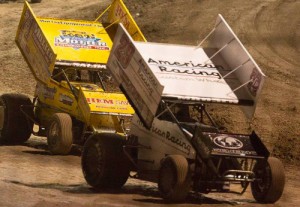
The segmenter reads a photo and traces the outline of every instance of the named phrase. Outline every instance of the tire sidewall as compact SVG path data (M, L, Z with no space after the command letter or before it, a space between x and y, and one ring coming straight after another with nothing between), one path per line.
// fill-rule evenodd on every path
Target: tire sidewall
M13 94L4 94L0 96L0 101L4 108L4 114L3 112L4 117L2 129L0 133L0 143L9 145L20 144L26 141L30 138L32 132L33 126L33 121L27 118L24 113L33 118L33 105L30 99L26 96L22 94L17 94L11 93ZM26 107L21 110L21 106L26 106Z
M53 154L67 155L70 151L73 143L72 122L72 119L70 115L65 113L57 113L52 116L52 117L49 123L49 125L47 131L47 140L49 151Z
M256 178L262 179L262 182L258 180L258 181L255 180L251 185L251 189L253 196L255 200L261 203L274 203L278 200L279 200L282 194L284 189L285 181L284 168L280 160L274 157L269 157L268 160L265 160L257 162L253 170L255 173ZM263 170L263 173L261 177L258 173L260 171Z
M112 188L116 189L122 187L128 179L129 175L130 167L128 159L126 158L122 148L125 143L125 139L120 135L107 133L101 134L95 134L90 136L84 145L81 162L83 174L88 184L92 186L95 190L100 190Z
M179 202L183 202L185 199L187 195L190 190L192 180L191 179L191 173L187 159L184 156L180 155L169 155L162 160L161 165L159 172L158 183L158 187L162 197L168 202L170 203ZM163 178L169 179L168 174L164 175L165 171L172 173L171 181L170 179L169 181L169 186L167 181L167 186L163 186L165 185Z

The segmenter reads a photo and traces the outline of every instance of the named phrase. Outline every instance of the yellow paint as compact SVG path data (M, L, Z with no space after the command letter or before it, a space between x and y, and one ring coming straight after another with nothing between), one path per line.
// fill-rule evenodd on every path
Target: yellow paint
M106 65L113 43L102 23L95 21L86 21L36 17L32 11L29 4L25 1L24 7L17 33L16 40L18 46L29 66L38 83L37 84L35 95L38 99L35 109L35 114L41 125L46 126L54 113L67 113L78 120L84 122L90 129L100 132L114 131L115 133L124 134L117 115L133 115L134 111L124 95L119 93L110 93L106 92L100 87L92 83L74 82L69 83L74 87L72 91L66 81L58 82L51 78L55 63L72 63L68 65L80 67L77 63L84 65L83 68L88 67L92 64L96 63ZM124 4L122 0L115 0L109 8L108 23L117 23L122 22L135 41L145 41L146 40ZM72 65L73 62L78 65Z
M83 21L75 20L65 20L49 18L38 18L39 25L40 25L47 39L57 56L58 61L84 62L89 63L101 63L106 64L109 56L112 45L112 41L107 33L103 28L102 24L98 22Z
M113 93L108 93L104 92L102 93L91 91L83 91L85 97L90 108L91 112L109 113L116 114L133 114L134 112L133 108L131 106L126 98L123 94Z
M111 4L110 9L108 16L108 22L112 23L116 22L117 23L122 23L132 37L134 41L142 41L146 42L146 40L140 29L136 23L125 5L122 0L116 0Z
M52 49L44 35L42 30L39 25L36 17L32 11L27 1L25 2L21 18L19 24L16 36L15 41L34 76L37 81L40 82L47 83L51 76L54 66L56 58L56 55Z

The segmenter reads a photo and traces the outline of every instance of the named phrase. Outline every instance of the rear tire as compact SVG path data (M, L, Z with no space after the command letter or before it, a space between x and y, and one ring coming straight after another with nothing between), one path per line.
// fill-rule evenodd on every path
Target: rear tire
M87 141L84 146L82 154L82 168L85 179L87 183L97 190L112 189L117 189L122 187L126 182L129 176L130 168L129 162L125 155L123 151L123 147L125 144L125 140L120 135L107 133L97 134L91 136Z
M266 203L274 203L279 200L283 192L285 183L285 178L284 169L283 165L279 159L273 157L269 157L267 161L258 161L254 167L254 171L256 179L252 184L251 182L251 188L253 196L257 202Z
M32 132L33 126L33 121L27 118L25 113L33 119L33 105L31 101L27 96L20 94L4 94L0 96L0 144L20 144L26 141L30 138ZM21 106L27 106L22 109L25 112L21 111Z
M191 184L191 177L188 163L185 157L178 155L169 155L162 161L160 171L159 169L158 187L161 194L164 199L169 202L180 202L184 201L187 195L190 190Z
M72 126L72 120L69 114L63 113L57 113L52 116L52 117L47 133L47 139L49 151L53 154L56 154L65 155L69 153L71 149L73 143Z

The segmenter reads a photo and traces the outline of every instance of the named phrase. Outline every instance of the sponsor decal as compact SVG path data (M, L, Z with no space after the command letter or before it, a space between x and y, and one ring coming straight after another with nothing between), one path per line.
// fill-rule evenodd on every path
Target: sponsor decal
M40 19L39 21L42 23L48 23L62 25L76 26L87 27L95 27L102 28L104 27L100 24L98 24L83 22L79 22L67 21L51 19Z
M129 29L130 23L129 19L126 17L126 13L123 10L121 6L122 5L117 4L115 12L115 17L117 17L117 19L120 19L122 23L127 30Z
M130 106L129 102L126 100L127 101L121 100L108 99L94 98L86 98L87 103L90 104L94 104L94 108L95 107L101 110L106 110L104 109L111 110L128 110L128 106Z
M144 63L143 59L140 59L138 62L139 68L137 72L137 73L142 81L146 88L149 93L149 95L152 95L154 88L152 87L157 87L159 83L158 83L156 79L151 72L152 71L147 70L145 62Z
M185 154L189 155L191 151L191 147L193 147L188 143L187 143L182 139L175 136L177 135L172 134L172 132L166 129L165 129L158 127L157 127L153 124L150 130L150 132L151 132L157 135L165 140L165 141L170 142L180 147L182 152L187 153ZM136 122L139 124L139 125L144 127L143 123L140 120Z
M80 48L87 49L105 50L109 50L109 47L108 47L106 42L101 41L101 38L96 37L94 34L90 34L86 32L80 31L76 31L63 30L59 31L61 32L60 36L55 38L55 46L66 47L70 47L76 49L82 49Z
M251 95L255 97L257 94L257 92L260 86L260 84L262 80L262 76L256 68L254 68L250 76L251 82L249 82L247 86L249 91L251 94Z
M238 139L227 135L220 135L222 136L218 136L213 139L213 142L218 146L222 148L231 149L239 149L243 147L243 143Z
M53 88L45 86L46 85L38 84L37 87L37 93L39 96L43 96L45 99L49 99L54 100L54 97L57 91L57 90L54 86Z
M109 104L113 104L113 100L104 99L94 98L86 98L86 99L89 104L96 103Z
M72 98L66 95L62 94L60 94L59 99L59 101L63 103L64 104L71 106L72 106L73 102L74 102Z
M215 148L214 147L213 152L217 153L232 154L240 155L249 156L254 156L258 154L254 151L248 151L236 149L227 149Z
M29 38L30 31L33 23L34 23L34 18L31 13L30 10L26 9L25 13L24 14L24 19L22 24L20 28L21 31L24 31L24 36L27 41Z
M77 67L89 68L100 69L106 69L106 65L94 63L90 63L78 62L71 62L59 61L55 63L57 64L56 65L68 66Z
M118 105L130 105L128 101L118 100L108 99L92 98L86 98L87 102L90 104L103 104Z
M39 26L37 25L34 26L33 38L35 42L36 47L40 48L39 49L40 54L41 53L45 60L47 65L51 65L52 61L55 57L54 57L55 55L52 49ZM47 67L44 72L47 76L50 76L51 74Z
M217 66L213 64L193 63L192 61L184 62L176 62L178 61L173 62L161 60L155 60L149 57L148 62L151 65L157 65L161 72L163 73L176 74L181 73L179 74L193 75L204 76L204 77L221 79L222 77L220 73L215 71L209 71L209 69L221 69L222 71L223 67L221 66Z
M43 88L43 92L42 92L43 94L45 99L48 99L46 98L53 100L55 95L57 91L57 90L56 88L44 87Z
M161 129L157 127L153 126L152 125L151 132L152 132L157 135L164 138L166 140L171 142L176 145L180 147L189 153L187 153L189 156L191 148L191 145L188 144L181 139L172 135L170 131Z
M232 154L242 156L256 156L257 154L256 150L253 147L253 145L248 135L240 135L220 134L210 133L206 133L213 143L214 147L213 145L212 152L215 153L228 154Z

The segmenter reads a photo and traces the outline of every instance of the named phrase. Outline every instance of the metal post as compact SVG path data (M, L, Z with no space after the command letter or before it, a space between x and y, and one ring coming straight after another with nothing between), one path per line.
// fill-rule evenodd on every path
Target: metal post
M97 17L94 22L97 22L108 10L111 6L113 4L110 5Z
M229 72L225 75L223 76L223 80L224 79L231 74L240 68L248 62L251 60L249 59L245 61L245 62L238 66L234 69Z
M226 44L216 52L203 63L205 64L213 58L224 49L232 42L236 39L234 38L232 39Z
M216 30L219 25L220 25L221 21L209 32L209 33L196 47L197 50L203 43L204 42L209 38L212 33Z

